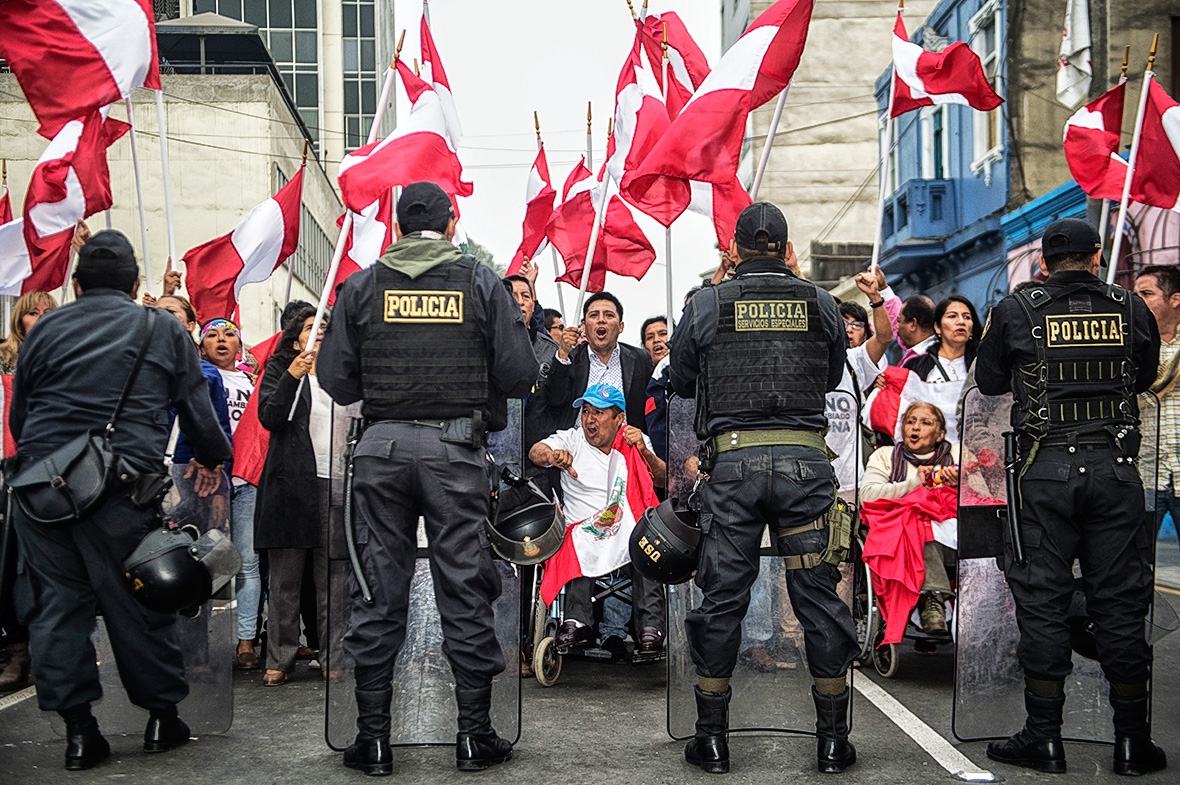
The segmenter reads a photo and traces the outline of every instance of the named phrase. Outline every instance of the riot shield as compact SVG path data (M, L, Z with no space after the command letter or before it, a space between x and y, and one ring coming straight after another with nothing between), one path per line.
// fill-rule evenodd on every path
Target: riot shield
M1015 603L1000 566L1004 555L1004 529L1007 525L1007 501L1003 433L1010 430L1011 396L984 396L973 386L964 397L960 463L958 593L956 620L956 660L952 730L958 740L969 741L1006 737L1021 729L1024 718L1024 675L1015 655L1020 636L1015 614ZM1109 741L1112 716L1108 700L1109 689L1099 665L1083 642L1074 641L1073 671L1067 682L1062 737L1078 741ZM1158 429L1154 415L1149 411L1143 419L1140 469L1146 489L1154 489L1155 457ZM1154 531L1154 493L1147 490L1148 514L1144 523ZM1084 623L1084 601L1070 612ZM1080 577L1080 567L1074 563L1075 578Z
M225 588L204 604L194 618L180 616L175 624L178 643L183 653L189 694L179 705L179 712L194 735L226 733L233 723L233 667L237 637L236 606L233 596L233 580ZM104 697L94 705L93 711L104 733L141 734L150 715L147 711L131 704L121 686L113 652L103 619L99 616L92 635ZM193 524L202 534L215 528L230 537L230 488L226 477L215 493L205 498L198 497L193 488L195 478L184 479L185 466L174 466L171 471L174 484L164 501L164 514L179 525ZM54 714L50 718L56 732L65 735L64 723Z
M411 583L406 636L394 671L391 740L393 746L453 745L457 731L457 711L452 670L442 651L443 637L426 547L424 524L419 522L418 555ZM334 407L329 552L329 585L328 636L322 662L328 673L325 737L330 748L341 751L355 740L357 715L353 663L341 645L350 625L350 583L356 580L351 559L351 452L362 431L359 408ZM493 683L491 720L498 734L513 741L520 737L520 579L515 565L497 560L503 592L493 605L496 633L508 667ZM517 472L521 471L523 419L520 400L509 400L509 426L491 437L491 456ZM380 580L380 576L365 576L369 581Z
M764 537L759 574L751 593L751 602L742 627L742 644L731 682L730 732L778 732L814 735L815 713L811 690L813 684L806 660L802 627L794 615L786 590L784 566L766 533ZM702 599L699 591L692 582L668 587L667 664L667 731L674 740L692 737L697 716L694 692L698 680L689 650L684 621L687 615ZM668 408L669 477L670 495L686 499L695 481L695 472L683 471L690 458L696 457L698 444L693 428L694 402L673 397ZM852 606L854 564L846 563L841 566L844 578L838 586L842 598Z

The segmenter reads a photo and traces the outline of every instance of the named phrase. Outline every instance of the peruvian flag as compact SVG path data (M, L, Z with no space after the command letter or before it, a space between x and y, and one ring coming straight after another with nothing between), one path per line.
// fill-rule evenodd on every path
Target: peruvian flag
M540 592L542 601L549 607L566 582L576 578L605 575L629 563L629 542L632 531L645 510L658 504L649 470L637 447L625 444L623 429L620 429L613 444L608 465L607 487L610 491L604 507L593 515L568 525L564 541L557 553L546 562Z
M1140 203L1180 212L1180 107L1153 78L1149 83L1149 89L1131 188L1131 199Z
M539 149L533 165L530 170L526 190L526 212L523 224L523 239L508 267L506 275L513 275L518 273L524 261L533 259L547 247L546 227L553 212L556 193L551 184L551 180L543 144Z
M572 170L563 187L563 201L554 211L546 228L546 234L565 261L566 271L558 280L579 288L595 217L595 210L603 188L609 184L593 177L582 159ZM641 280L655 259L655 252L625 204L618 196L611 196L608 201L598 239L587 290L595 293L604 289L607 270Z
M421 78L433 88L439 99L445 119L446 133L452 147L456 148L461 144L463 135L454 98L428 23L424 14L420 24L420 42L422 62L420 73Z
M393 187L420 181L434 182L452 196L470 196L473 192L472 184L463 181L462 167L454 146L448 138L446 120L438 93L399 60L396 65L412 104L409 114L401 124L383 140L363 146L345 156L340 165L338 181L346 207L359 213Z
M359 213L354 213L352 227L346 240L341 260L328 302L329 307L334 303L338 286L353 273L372 266L376 261L395 240L393 199L391 191L386 191L378 200ZM337 221L337 228L342 227L346 214L342 214Z
M45 149L34 168L25 197L22 228L28 251L31 272L22 285L21 292L50 291L63 285L67 272L72 239L78 221L111 206L112 200L106 149L129 129L128 124L112 119L104 120L101 110L93 110L83 119L76 119L65 124Z
M0 56L9 64L40 123L39 133L52 139L67 123L128 96L134 87L160 88L153 5L150 0L8 0L0 3Z
M920 46L909 41L900 10L895 25L893 44L894 74L893 118L920 107L947 104L967 105L981 111L989 111L1004 103L988 82L978 55L964 42L953 42L940 53L927 52Z
M13 214L10 201L10 194L8 186L5 184L0 186L0 214L0 225L5 224L13 220Z
M253 208L230 234L213 239L186 252L183 257L187 268L187 285L193 305L202 321L218 317L231 318L244 285L266 281L282 262L294 253L298 245L303 174L303 167L276 195Z
M1067 163L1075 180L1085 193L1095 199L1121 199L1127 166L1126 162L1118 155L1124 107L1126 78L1105 94L1077 111L1067 122L1064 133L1064 149Z
M0 241L0 295L20 296L20 283L32 272L23 234L23 219L13 220L8 185L0 185Z
M641 43L660 90L665 94L669 119L675 119L711 71L707 59L676 12L667 12L661 15L650 15L641 21L637 20ZM665 28L667 32L668 75L669 83L665 91L663 60L663 40Z
M889 365L884 372L885 388L873 391L866 401L862 415L865 424L875 431L891 435L897 443L901 442L903 425L902 416L910 404L918 402L930 403L938 407L945 416L947 427L946 439L953 444L958 443L957 416L957 407L964 380L945 382L925 382L914 372L908 369ZM936 371L932 376L940 377Z

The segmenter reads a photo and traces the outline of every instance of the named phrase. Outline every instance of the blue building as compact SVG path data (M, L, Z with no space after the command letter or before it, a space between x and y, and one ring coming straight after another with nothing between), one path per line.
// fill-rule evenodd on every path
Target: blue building
M1010 198L1010 149L1005 104L986 114L961 105L932 106L909 112L894 121L894 145L889 157L890 180L883 214L881 267L901 297L923 292L937 301L952 293L964 294L981 309L1007 293L1006 246L1001 221ZM943 0L923 25L916 20L906 20L911 39L931 51L941 51L949 42L966 41L979 55L985 71L999 95L1005 97L1006 67L1006 0ZM877 79L875 87L879 110L881 148L885 147L885 127L892 67Z

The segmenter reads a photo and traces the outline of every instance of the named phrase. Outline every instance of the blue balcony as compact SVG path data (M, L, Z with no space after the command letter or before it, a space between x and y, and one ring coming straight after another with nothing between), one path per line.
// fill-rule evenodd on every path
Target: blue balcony
M915 179L909 181L887 198L884 212L883 235L889 245L915 240L930 240L948 237L955 232L954 185L953 180L937 180Z

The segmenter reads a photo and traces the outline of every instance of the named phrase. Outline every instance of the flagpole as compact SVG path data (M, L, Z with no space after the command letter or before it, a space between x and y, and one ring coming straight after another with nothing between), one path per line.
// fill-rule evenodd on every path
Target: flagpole
M1101 201L1101 209L1098 229L1103 247L1107 247L1107 235L1109 228L1109 224L1111 200L1104 198ZM1130 45L1126 45L1121 70L1119 85L1125 85L1127 78L1127 72L1129 64L1130 50Z
M881 246L883 237L883 224L885 203L891 174L888 164L893 144L893 133L894 127L893 114L897 76L895 63L890 70L889 96L887 108L885 144L880 155L879 166L879 195L875 225L874 241L869 269L874 274L878 271ZM904 0L899 0L899 14L904 13Z
M588 102L587 115L586 150L586 165L593 175L594 172L593 167L593 150L592 146L593 142L592 135L592 115L591 110L592 106L591 102Z
M666 258L665 262L666 284L666 302L667 306L666 319L667 327L671 330L674 326L673 297L672 244L671 221L665 228ZM663 98L666 112L668 95L670 91L669 79L668 36L667 25L665 21L662 32L662 44ZM776 113L775 125L781 112L781 104ZM646 0L645 0L644 7L646 14Z
M581 323L580 317L583 307L586 292L588 285L603 217L605 211L611 178L608 172L604 170L604 175L602 183L602 190L595 213L595 217L589 240L585 263L580 283L579 294L577 302L576 315ZM610 137L609 122L608 122L608 145Z
M785 102L794 78L780 94L773 115L765 144L753 182L750 194L752 201L756 201L763 177L768 163L771 150L785 106Z
M3 302L3 322L0 326L0 334L6 339L10 329L9 324L10 320L12 297L5 294L2 298ZM4 158L0 160L0 189L4 189L0 193L0 197L9 193L9 189L7 185L7 159Z
M308 343L313 346L318 335L339 268L345 245L353 224L353 211L346 209L345 217L342 223L329 268L319 300L309 336ZM405 31L403 31L396 49L394 60L387 72L375 109L375 114L365 144L372 144L377 139L385 106L391 93L396 73L396 64L404 41ZM296 394L288 415L288 421L293 420L306 376L300 378Z
M176 244L172 191L167 143L167 130L166 115L161 89L154 90L158 125L161 160L162 166L165 208L168 240L169 259L179 261Z
M141 248L145 272L146 288L150 290L152 282L150 259L146 222L146 213L144 203L135 126L134 125L131 100L129 94L125 99L129 128L129 136L131 148L140 222Z
M1150 85L1154 78L1153 68L1158 46L1159 35L1155 34L1143 80L1123 190L1120 201L1118 217L1114 227L1114 236L1106 279L1107 284L1113 284L1117 268L1122 245L1123 231L1130 199L1130 194L1141 136Z
M291 297L293 278L293 267L289 259L286 262L288 273L284 303L284 308L290 303ZM305 139L302 156L300 171L305 170L309 149L309 142Z
M555 276L555 282L559 306L564 318L565 312L564 296L561 287L561 282L556 280L561 274L556 250L553 245L549 243L551 255ZM537 140L538 153L542 150L543 146L540 129L538 112L534 111L534 118Z
M432 27L431 22L429 6L428 0L423 0L423 4L422 13L428 27Z

